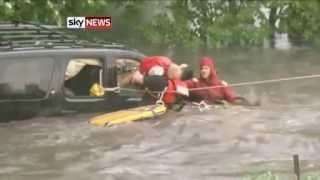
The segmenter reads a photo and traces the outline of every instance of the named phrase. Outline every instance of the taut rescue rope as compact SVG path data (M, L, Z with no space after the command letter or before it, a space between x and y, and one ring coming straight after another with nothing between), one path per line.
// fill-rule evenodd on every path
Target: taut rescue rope
M227 86L232 87L238 87L252 85L266 84L280 82L285 81L289 81L305 79L309 79L320 78L320 74L316 74L314 75L296 76L294 77L282 78L266 80L254 81L245 82L235 83L228 84ZM193 91L210 89L214 89L224 87L226 87L226 85L219 85L217 86L212 86L197 88L190 88L189 91ZM120 88L121 90L128 91L141 92L145 92L145 90L141 90L129 88ZM152 91L152 93L160 93L163 91Z

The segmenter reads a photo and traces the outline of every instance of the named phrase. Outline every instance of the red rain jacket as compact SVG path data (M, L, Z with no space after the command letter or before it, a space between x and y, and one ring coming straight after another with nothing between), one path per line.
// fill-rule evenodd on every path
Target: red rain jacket
M170 105L175 103L176 101L177 96L182 95L188 96L188 92L187 85L186 83L180 80L168 80L168 84L167 89L164 95L163 100L166 103L164 104Z
M231 87L228 86L223 84L222 82L218 77L215 65L212 59L208 57L203 57L200 62L200 68L201 70L203 66L207 66L211 69L210 75L210 79L208 80L204 79L200 77L201 78L186 81L187 85L189 89L196 88L208 87L213 86L225 86L223 87L208 89L198 90L192 91L190 92L191 96L195 96L199 97L204 100L214 101L215 100L223 99L228 101L229 102L233 102L236 98L235 94Z
M172 62L168 57L162 56L150 56L142 59L140 63L139 70L143 75L146 75L151 68L155 66L160 66L164 68L165 74L167 74L169 67L172 63Z

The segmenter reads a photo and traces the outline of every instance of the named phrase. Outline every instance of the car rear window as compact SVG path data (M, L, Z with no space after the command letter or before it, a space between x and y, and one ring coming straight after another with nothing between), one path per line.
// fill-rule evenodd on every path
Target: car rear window
M52 58L45 57L41 58L30 58L8 59L0 59L0 100L14 100L41 99L46 97L49 87L51 79L53 72L54 65L54 61Z

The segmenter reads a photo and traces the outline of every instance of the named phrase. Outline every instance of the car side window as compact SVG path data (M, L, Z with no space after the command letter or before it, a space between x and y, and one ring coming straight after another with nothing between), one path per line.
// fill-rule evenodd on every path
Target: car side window
M64 81L64 92L67 97L99 97L104 95L104 91L102 86L103 70L103 61L99 59L93 58L75 58L70 60L68 64L65 72Z
M118 59L116 60L117 72L117 81L119 86L122 87L131 87L130 80L132 76L138 69L140 63L136 60L130 59Z
M131 96L129 95L136 96L137 94L137 92L131 91L127 91L124 89L135 89L140 88L134 85L130 82L133 75L138 69L140 64L141 63L137 60L125 58L120 58L116 60L117 74L117 78L118 86L123 89L121 90L121 94Z
M18 100L41 99L45 98L48 93L54 69L54 59L46 57L33 57L31 58L7 59L0 60L0 100Z

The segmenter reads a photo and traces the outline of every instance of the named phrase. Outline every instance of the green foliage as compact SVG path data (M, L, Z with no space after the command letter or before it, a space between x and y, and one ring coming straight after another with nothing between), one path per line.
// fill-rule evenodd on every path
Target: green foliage
M320 10L320 1L312 0L310 1L304 1L298 2L294 1L290 3L288 10L288 14L285 20L284 18L285 23L286 21L286 27L287 31L290 35L293 40L302 41L306 40L307 41L312 41L314 38L319 37L320 29L320 18L319 14ZM295 17L293 18L288 18L290 17Z
M243 180L280 180L280 177L277 175L270 172L266 172L264 173L254 174L244 177Z
M291 179L296 179L295 174L286 175L282 174L279 174L268 171L269 172L252 173L243 177L242 179L245 180L274 180ZM308 172L306 173L302 173L301 176L301 180L320 180L320 176L319 172Z
M113 29L109 32L89 32L83 31L83 35L90 38L96 37L112 41L120 40L123 42L131 44L161 44L170 46L195 48L200 47L210 48L233 47L262 47L264 40L268 40L272 43L275 33L288 33L291 41L297 44L306 42L315 43L319 43L320 19L319 13L320 9L320 1L316 0L263 0L259 1L247 0L173 0L169 1L129 0L0 0L0 20L38 21L42 23L56 24L64 27L66 17L71 16L108 15L113 16Z

